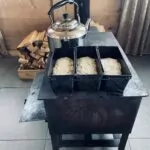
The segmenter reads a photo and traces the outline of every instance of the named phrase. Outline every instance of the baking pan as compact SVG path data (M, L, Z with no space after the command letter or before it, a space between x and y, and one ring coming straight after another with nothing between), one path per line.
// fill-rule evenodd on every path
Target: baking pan
M103 75L101 85L100 90L103 91L109 92L115 94L122 94L128 82L131 78L131 74L127 65L125 61L120 52L118 47L114 47L102 46L103 47L98 47L98 51L99 53L100 59L107 58L113 58L118 60L121 65L121 69L122 75Z
M64 93L71 93L73 91L74 83L73 78L74 80L75 68L75 62L74 49L72 48L68 48L64 49L60 48L61 49L55 49L55 50L52 54L50 62L50 66L49 75L48 74L50 81L53 91L57 94L58 93L66 92ZM72 59L74 63L73 66L74 68L73 75L54 75L52 74L53 70L53 68L55 65L57 59L61 58L63 57L68 57Z
M90 47L80 47L76 48L75 53L75 58L76 56L75 62L76 66L75 83L75 91L90 91L88 92L98 91L100 87L102 75L102 69L98 56L96 47L92 47L92 46ZM82 57L86 57L87 56L91 58L94 58L96 62L97 70L98 74L96 75L78 75L77 72L77 60Z

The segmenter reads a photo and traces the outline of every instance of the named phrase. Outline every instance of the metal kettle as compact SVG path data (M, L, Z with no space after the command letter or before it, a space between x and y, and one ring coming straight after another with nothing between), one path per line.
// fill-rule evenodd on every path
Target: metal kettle
M80 22L79 9L79 5L73 0L63 0L59 2L52 6L48 13L50 20L51 18L52 25L48 28L47 32L48 42L49 40L49 45L55 47L53 48L71 47L82 46L83 44L83 40L88 31L88 29L90 22L91 19L88 19L86 24L85 25ZM63 19L60 21L53 22L55 21L52 18L52 13L54 10L59 8L69 3L70 4L74 4L76 7L77 17L77 21L76 19L72 19L67 13L63 14Z

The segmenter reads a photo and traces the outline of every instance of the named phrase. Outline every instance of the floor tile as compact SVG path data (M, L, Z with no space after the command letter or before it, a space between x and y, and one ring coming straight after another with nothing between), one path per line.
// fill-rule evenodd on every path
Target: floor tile
M103 135L102 138L105 139L113 139L113 135L109 134L105 134L107 135ZM129 142L127 142L125 149L126 150L131 150L130 147ZM116 148L103 148L103 150L118 150L117 146Z
M132 134L131 134L130 138L145 138L150 137L150 132L149 128L150 120L149 115L150 117L150 95L149 97L143 98L143 100L136 119L135 124L133 128ZM150 55L146 55L148 56L136 57L132 57L130 56L129 58L133 66L137 72L139 76L143 82L145 87L146 87L149 93L150 93L150 79L149 81L150 73Z
M130 137L131 138L150 138L150 101L148 100L143 100L140 107L135 123L131 134Z
M143 82L145 87L150 91L150 82L149 78L150 74L150 55L146 55L148 56L136 57L132 57L130 56L129 58L133 66L137 72L140 78Z
M33 140L29 140L25 141L0 141L0 150L44 150L45 145L45 141L43 140L37 140L31 141Z
M49 130L47 130L46 140L47 138L47 140L51 139L49 132Z
M140 78L143 83L145 87L146 89L147 87L147 89L150 94L150 82L149 78L150 74L150 61L149 61L150 59L150 55L146 56L138 57L129 57L132 64Z
M0 87L30 87L30 86L32 82L33 81L23 81L19 79L17 72L18 66L18 62L16 58L6 58L8 59L4 58L6 59L0 59Z
M52 150L52 145L51 140L46 140L45 150Z
M6 88L4 89L0 89L0 119L1 117L0 124L0 140L4 140L23 139L45 139L46 137L47 127L47 123L46 123L43 121L35 122L23 123L19 123L20 116L24 106L24 100L27 96L29 89L23 88L19 89L15 88L15 89L10 88Z
M86 148L80 147L74 148L68 147L70 148L60 148L60 150L103 150L103 148ZM51 140L46 140L46 143L45 150L52 150L52 147Z
M150 150L150 139L131 139L130 141L131 149L134 150Z
M126 145L125 150L131 150L129 143L129 141ZM118 148L103 148L103 150L118 150ZM142 149L141 148L141 150L142 150Z

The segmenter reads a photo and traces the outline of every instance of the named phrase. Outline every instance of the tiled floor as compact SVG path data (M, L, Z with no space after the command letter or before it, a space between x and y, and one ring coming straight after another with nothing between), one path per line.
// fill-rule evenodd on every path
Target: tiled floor
M0 124L0 150L52 150L51 145L50 136L48 135L48 131L47 124L43 121L28 123L19 123L19 119L24 105L24 100L26 97L30 87L31 83L30 81L26 82L19 80L17 76L17 59L8 59L0 59L0 119L1 117ZM150 150L150 127L149 129L150 123L150 103L149 98L145 98L141 105L134 127L126 148L126 150ZM130 57L130 59L142 80L149 91L150 91L150 56L143 56L145 57L134 58ZM118 150L116 149L109 149L105 148L104 150ZM95 149L102 150L99 148L93 148ZM81 150L82 148L78 148Z

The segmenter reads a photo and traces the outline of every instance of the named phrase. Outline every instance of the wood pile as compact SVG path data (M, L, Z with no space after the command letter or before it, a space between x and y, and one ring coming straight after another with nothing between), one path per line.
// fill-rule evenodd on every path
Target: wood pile
M103 25L101 25L97 22L93 20L90 22L90 26L92 27L96 27L99 32L106 32L106 31Z
M46 31L40 32L39 32L35 30L25 37L23 41L17 46L17 50L19 50L19 60L18 60L20 64L20 70L33 69L44 69L45 67L46 62L50 51L48 44L47 38L45 34L46 34Z

